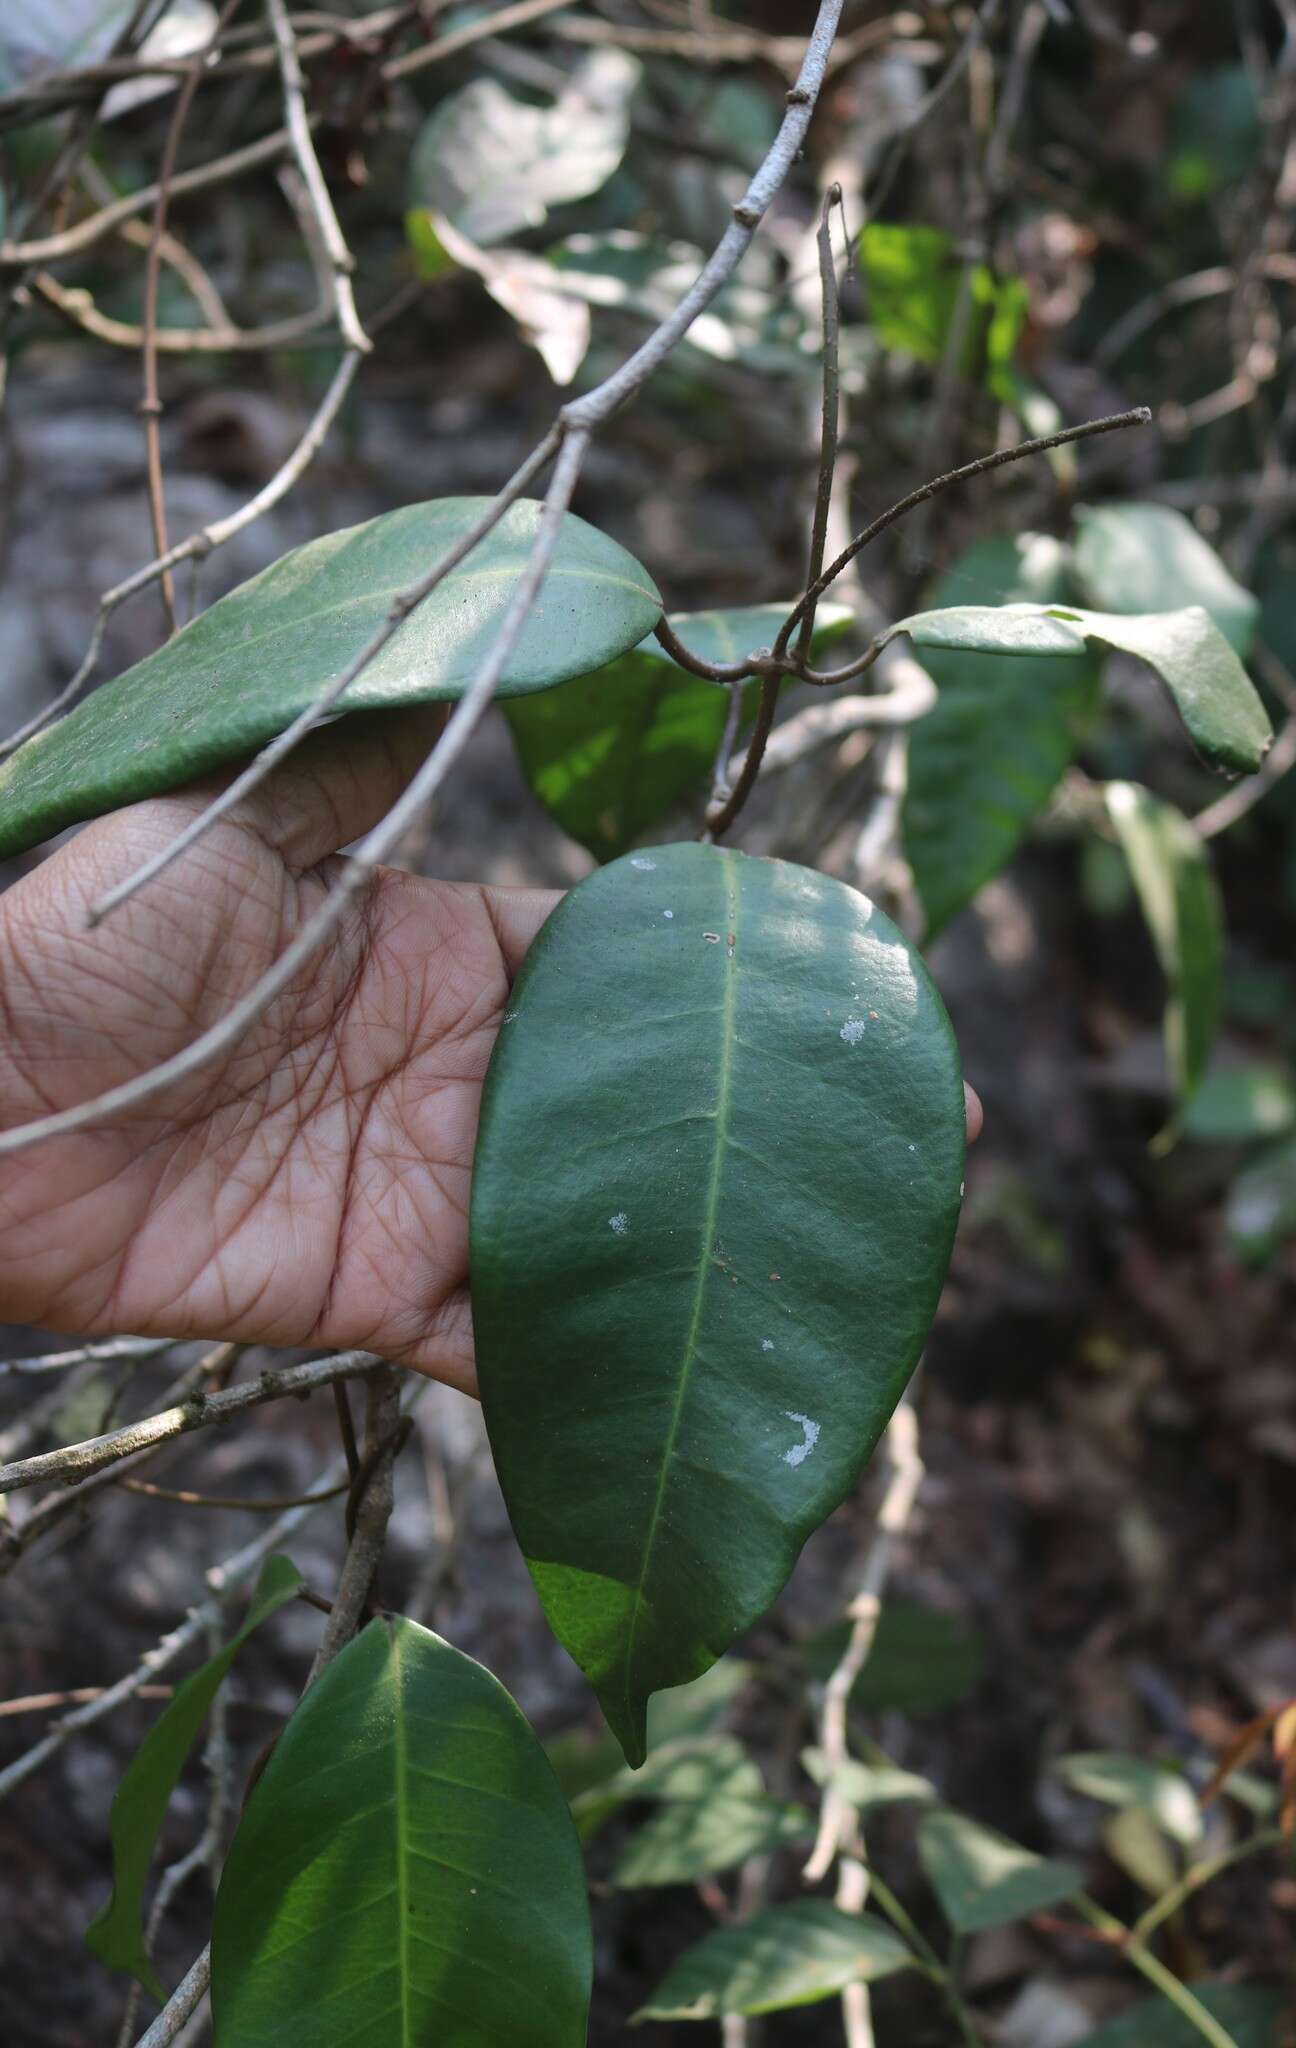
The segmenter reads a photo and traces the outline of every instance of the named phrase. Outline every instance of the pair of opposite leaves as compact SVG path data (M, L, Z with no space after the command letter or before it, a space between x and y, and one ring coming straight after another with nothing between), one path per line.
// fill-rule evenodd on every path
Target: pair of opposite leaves
M847 1493L914 1365L941 1286L957 1215L963 1159L962 1087L950 1027L920 960L894 927L853 890L804 869L681 844L618 860L574 890L540 935L519 980L485 1091L472 1199L472 1280L481 1390L499 1473L515 1528L552 1626L592 1681L631 1763L642 1760L649 1693L694 1678L771 1604L808 1534ZM90 814L173 787L270 741L354 662L400 592L469 529L484 501L449 500L407 508L300 548L203 613L161 650L106 686L0 767L0 853ZM340 700L346 713L462 696L495 632L537 531L539 507L522 502L398 629ZM640 564L604 535L569 515L544 586L499 688L520 697L605 668L651 634L663 604Z

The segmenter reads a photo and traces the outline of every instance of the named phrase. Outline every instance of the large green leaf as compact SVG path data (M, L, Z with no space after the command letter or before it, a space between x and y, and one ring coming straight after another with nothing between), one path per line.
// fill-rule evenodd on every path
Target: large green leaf
M647 1695L697 1676L770 1605L808 1535L852 1487L917 1359L940 1292L957 1218L963 1163L963 1102L957 1053L942 1004L918 956L888 920L851 888L801 868L693 844L629 856L584 881L558 908L527 957L487 1077L474 1175L472 1231L474 1318L485 1415L513 1524L553 1628L591 1680L630 1762L643 1760Z
M1045 649L1011 661L996 653L933 650L925 660L940 693L932 711L914 727L910 738L909 781L903 817L905 847L931 934L937 931L1012 857L1074 755L1081 729L1097 703L1100 664L1068 631L1060 658ZM1070 596L1065 550L1049 536L989 540L972 548L941 581L932 600L940 606L993 600L1050 603Z
M900 621L892 631L908 633L917 647L1019 656L1083 652L1089 642L1128 653L1150 665L1165 683L1194 745L1209 764L1228 771L1250 773L1259 767L1274 736L1268 714L1235 653L1203 607L1136 616L1084 611L1071 606L1014 604L997 607L965 606L922 612Z
M679 668L650 634L636 649L595 673L578 677L541 696L509 702L506 711L523 768L536 795L563 829L603 862L619 856L710 776L726 722L728 692ZM767 605L724 611L672 615L671 623L688 648L705 661L726 665L773 642L791 606ZM848 627L852 614L848 607L825 604L817 616L813 653L819 654Z
M1189 1987L1197 2001L1231 2035L1235 2048L1278 2048L1280 2020L1288 2005L1287 1995L1280 1987L1192 1983ZM1141 2001L1076 2044L1076 2048L1201 2048L1201 2034L1195 2024L1159 1995Z
M546 108L518 99L494 79L481 78L441 100L418 134L410 163L410 206L446 216L460 232L486 246L543 223L551 207L590 196L610 178L623 157L630 130L629 103L641 72L637 61L624 51L610 48L591 54L574 72L559 96Z
M958 1934L971 1934L1004 1925L1055 1905L1075 1895L1083 1887L1080 1873L1069 1865L1039 1857L1000 1834L960 1814L947 1810L925 1816L917 1838L921 1863L950 1927Z
M243 1625L223 1648L187 1677L138 1750L114 1796L111 1818L114 1892L86 1932L86 1944L106 1964L134 1975L158 1999L166 1996L144 1946L143 1895L156 1840L179 1775L218 1690L246 1639L265 1619L297 1594L303 1579L288 1558L275 1556L265 1562Z
M1223 913L1207 849L1184 816L1137 785L1113 782L1106 786L1107 809L1121 841L1168 988L1165 1022L1166 1051L1172 1084L1178 1100L1189 1098L1203 1077L1217 1030L1222 996L1223 950Z
M633 2020L711 2020L732 2012L753 2015L806 2005L832 1996L854 1983L869 1983L910 1965L912 1956L895 1934L877 1918L848 1914L822 1899L804 1899L769 1909L735 1925L715 1930L682 1957Z
M374 1620L325 1671L290 1718L246 1807L225 1867L217 1901L211 1954L215 2048L357 2048L361 2042L484 2048L525 2041L529 2048L583 2048L593 1962L583 1865L568 1810L543 1752L517 1707L490 1673L428 1631L401 1617Z
M1077 508L1074 562L1086 599L1098 611L1122 614L1151 614L1198 606L1206 610L1237 655L1247 653L1259 611L1259 601L1234 579L1220 558L1182 513L1157 504L1118 503L1099 507Z
M480 518L488 499L452 498L410 506L299 547L209 608L160 650L101 688L61 722L33 738L0 768L0 856L12 854L71 823L167 790L249 753L288 726L356 658L387 615L394 596L417 579ZM345 693L339 709L361 711L460 697L492 642L536 535L541 508L527 500L512 507L493 533L414 611ZM567 515L545 586L500 681L501 697L542 690L614 659L642 638L661 616L661 600L646 572L618 545L574 515Z

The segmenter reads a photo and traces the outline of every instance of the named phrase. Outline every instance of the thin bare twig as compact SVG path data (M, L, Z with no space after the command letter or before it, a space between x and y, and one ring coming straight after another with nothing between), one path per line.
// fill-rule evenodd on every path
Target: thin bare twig
M155 555L166 555L168 543L160 428L162 408L158 379L157 316L163 238L165 234L170 182L173 177L180 144L199 79L238 1L226 0L209 37L189 63L180 84L164 144L145 266L143 302L143 395L140 409L144 419L148 495ZM173 580L168 570L160 578L162 607L168 635L175 633L177 625Z
M829 1770L848 1761L847 1713L850 1696L872 1650L896 1543L907 1527L924 1478L916 1410L907 1396L894 1412L883 1440L890 1470L873 1535L848 1612L852 1626L845 1649L825 1687L820 1721L819 1746ZM818 1883L830 1868L853 1810L833 1777L828 1776L815 1843L802 1875L806 1884Z
M0 1155L13 1153L44 1138L88 1126L151 1097L182 1076L193 1073L237 1042L336 927L348 904L438 790L488 706L545 579L592 435L634 398L735 271L801 149L827 67L844 0L823 0L776 138L733 213L732 221L693 285L657 330L602 384L564 408L542 446L546 460L557 449L557 460L529 557L489 649L428 758L383 820L365 837L346 864L331 894L254 986L215 1026L170 1060L95 1099L0 1135ZM372 658L401 621L398 616L368 643L360 664ZM435 585L435 570L407 595L409 609Z
M166 570L185 560L200 561L274 507L302 476L324 442L348 392L362 357L352 350L344 355L310 424L289 457L262 489L235 511L201 529L102 595L88 651L74 676L43 710L0 744L0 761L75 701L95 671L109 619L120 606Z
M21 1490L48 1480L73 1480L86 1478L142 1449L225 1422L268 1401L304 1394L344 1377L368 1377L385 1369L384 1361L365 1351L352 1351L300 1365L267 1369L257 1379L209 1396L196 1392L189 1400L107 1434L0 1466L0 1494Z
M279 53L285 104L286 123L297 165L304 181L332 271L334 307L342 339L348 348L362 354L372 346L358 318L352 283L354 261L341 230L314 148L305 103L305 86L295 38L283 0L266 0L267 11Z

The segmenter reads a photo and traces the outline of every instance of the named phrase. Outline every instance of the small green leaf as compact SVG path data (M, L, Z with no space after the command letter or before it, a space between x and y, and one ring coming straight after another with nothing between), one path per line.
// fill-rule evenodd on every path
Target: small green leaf
M1208 1073L1187 1103L1179 1124L1184 1134L1202 1142L1239 1142L1282 1135L1296 1125L1296 1089L1287 1070L1257 1063L1241 1067L1219 1067Z
M960 1702L978 1682L985 1658L981 1638L958 1618L935 1609L889 1600L882 1608L872 1650L851 1692L852 1705L869 1714L895 1710L905 1713L944 1711ZM814 1676L825 1682L838 1662L849 1635L849 1623L839 1623L814 1635L800 1646L800 1655Z
M1196 1792L1182 1771L1169 1763L1111 1752L1082 1752L1059 1758L1054 1768L1065 1783L1078 1793L1117 1807L1133 1807L1145 1810L1171 1839L1187 1847L1199 1840L1204 1828Z
M1134 617L1084 611L1069 606L1016 604L999 607L964 606L918 613L897 623L894 632L908 632L916 646L1018 656L1081 652L1088 641L1132 654L1152 667L1166 684L1195 747L1212 766L1248 774L1259 767L1274 736L1267 712L1238 659L1205 610L1199 607Z
M1278 2024L1287 2005L1286 1995L1279 1987L1189 1983L1193 1996L1232 2038L1235 2048L1278 2048ZM1144 1999L1076 2044L1074 2048L1201 2048L1201 2034L1195 2025L1160 1995Z
M926 1815L920 1826L918 1842L920 1860L952 1930L962 1935L998 1927L1054 1906L1075 1895L1083 1887L1080 1873L1069 1865L1040 1857L1005 1837L951 1810Z
M409 208L444 215L463 234L482 247L501 242L520 231L541 226L552 207L590 196L604 185L622 161L630 130L629 103L641 73L636 59L611 47L586 57L551 104L542 108L516 98L494 79L482 78L441 100L419 132L410 164Z
M871 223L860 232L858 247L867 294L869 320L883 345L931 365L942 361L961 293L963 265L950 236L940 230L918 225ZM1011 403L1007 386L1020 335L1029 307L1029 291L1023 280L1013 277L999 279L985 264L974 264L967 275L972 311L963 343L959 366L966 377L985 373L987 382Z
M1107 808L1128 860L1143 911L1168 987L1165 1027L1167 1060L1176 1099L1189 1098L1202 1079L1217 1030L1222 996L1223 927L1222 909L1207 850L1184 816L1135 784L1111 783L1106 786Z
M714 1734L686 1737L654 1746L645 1764L632 1769L621 1763L615 1773L573 1800L573 1815L583 1842L588 1842L612 1814L628 1802L676 1799L694 1803L717 1794L738 1799L763 1799L765 1787L758 1767L734 1736Z
M264 1620L296 1595L303 1578L286 1557L273 1556L264 1564L243 1625L224 1647L185 1679L135 1755L114 1796L111 1818L113 1889L111 1898L86 1931L86 1944L105 1964L133 1975L156 1999L166 1997L144 1947L143 1895L158 1833L183 1766L218 1690L246 1639Z
M877 908L846 886L797 866L692 844L655 847L598 871L564 899L526 957L487 1077L474 1171L471 1252L477 1354L486 1419L509 1512L552 1627L590 1678L630 1763L644 1759L648 1695L701 1674L772 1603L809 1534L852 1487L914 1366L939 1296L957 1218L965 1148L962 1085L949 1021L919 957Z
M0 768L0 857L18 852L67 825L172 788L248 754L281 732L358 656L387 615L391 602L478 520L489 499L453 498L409 506L299 547L209 608L157 652L102 687L59 723L34 737ZM526 500L515 504L473 554L409 616L343 695L341 712L367 711L461 697L494 638L538 530L540 505ZM566 516L549 576L498 685L501 698L543 689L615 659L650 631L661 614L661 599L643 569L620 546L572 514Z
M713 1732L737 1694L748 1684L754 1667L739 1658L725 1657L692 1683L655 1695L648 1709L648 1746L655 1758L666 1747L674 1748ZM598 1790L608 1799L608 1813L625 1798L645 1795L621 1788L641 1780L644 1773L627 1772L620 1746L608 1732L598 1735L571 1733L555 1736L544 1747L567 1798L580 1804L582 1840L593 1831L584 1818L595 1814L597 1802L584 1797ZM607 1815L599 1812L595 1826Z
M869 1765L849 1757L833 1763L822 1750L808 1749L802 1752L801 1761L809 1776L820 1786L831 1786L841 1798L862 1811L879 1806L912 1802L925 1803L936 1798L934 1787L926 1779L891 1765Z
M1230 1188L1225 1207L1225 1226L1232 1247L1236 1254L1248 1264L1261 1265L1287 1240L1296 1234L1296 1139L1289 1139L1267 1149L1237 1176Z
M657 1799L658 1808L629 1839L616 1860L612 1880L621 1889L695 1882L788 1842L804 1840L814 1831L812 1818L803 1806L779 1803L766 1795L759 1769L733 1737L650 1760L643 1772L626 1775L651 1781L634 1789L633 1796Z
M290 1718L245 1809L220 1882L212 1945L214 2048L354 2048L355 2043L450 2043L458 2047L584 2048L593 1950L580 1850L565 1802L539 1745L515 1704L490 1673L434 1635L402 1617L372 1621L323 1673Z
M618 857L704 783L714 765L728 710L728 692L679 668L650 634L635 650L597 672L579 677L539 696L510 702L505 709L523 768L535 793L558 824L602 862ZM671 624L684 643L703 660L724 665L773 642L791 604L672 616ZM817 616L813 652L816 657L846 630L853 614L846 606L824 605Z
M934 709L912 729L903 823L905 848L932 936L1012 857L1074 756L1076 745L1098 702L1099 662L1070 627L1055 627L1032 613L1029 653L1012 661L991 653L933 648L925 662L939 691ZM936 588L935 604L1006 599L1048 603L1071 595L1065 551L1050 537L1033 535L980 543L963 556Z
M1176 612L1194 606L1206 610L1237 655L1247 653L1259 612L1259 601L1235 580L1216 553L1181 512L1157 504L1119 503L1097 507L1077 508L1074 565L1086 600L1097 612L1136 615Z
M712 2020L727 2014L757 2015L811 2004L837 1994L852 1984L874 1982L910 1965L913 1957L898 1938L880 1919L849 1914L821 1899L805 1899L768 1909L741 1923L715 1930L681 1958L649 2000L634 2016L634 2024L647 2020Z

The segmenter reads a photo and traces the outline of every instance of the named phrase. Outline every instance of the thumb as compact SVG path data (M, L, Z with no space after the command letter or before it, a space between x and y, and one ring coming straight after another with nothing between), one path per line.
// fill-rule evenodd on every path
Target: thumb
M302 872L365 834L391 808L432 748L445 724L448 710L441 704L399 710L346 715L309 737L228 814L232 820L251 830L295 871ZM210 795L220 784L207 783L193 793Z

